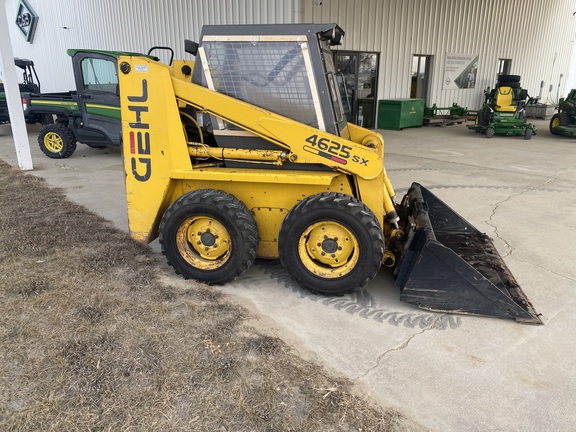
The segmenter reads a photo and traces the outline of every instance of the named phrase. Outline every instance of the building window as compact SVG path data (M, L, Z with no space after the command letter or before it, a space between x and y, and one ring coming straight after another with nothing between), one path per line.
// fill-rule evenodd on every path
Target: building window
M498 60L498 75L508 75L510 74L511 66L511 59L502 59L502 58Z

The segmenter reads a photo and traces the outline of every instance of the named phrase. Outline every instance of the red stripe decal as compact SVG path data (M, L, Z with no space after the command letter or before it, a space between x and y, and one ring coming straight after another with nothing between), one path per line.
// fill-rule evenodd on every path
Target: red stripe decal
M134 133L132 130L130 133L130 152L131 154L135 154L135 144Z

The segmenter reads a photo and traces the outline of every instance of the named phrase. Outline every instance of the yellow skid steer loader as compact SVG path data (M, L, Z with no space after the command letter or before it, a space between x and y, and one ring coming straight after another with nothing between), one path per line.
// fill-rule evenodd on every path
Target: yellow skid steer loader
M118 55L118 69L129 225L132 237L146 243L158 237L164 254L178 274L212 284L224 284L242 275L257 258L280 259L287 272L302 286L317 293L336 295L364 287L383 265L394 269L402 300L427 310L511 318L523 323L542 323L487 236L477 230L424 187L414 183L400 203L395 202L395 194L384 169L384 144L381 134L347 123L341 103L331 49L345 35L336 24L301 24L295 25L259 25L203 26L200 44L186 40L186 51L196 56L196 61L177 60L167 66L146 55Z

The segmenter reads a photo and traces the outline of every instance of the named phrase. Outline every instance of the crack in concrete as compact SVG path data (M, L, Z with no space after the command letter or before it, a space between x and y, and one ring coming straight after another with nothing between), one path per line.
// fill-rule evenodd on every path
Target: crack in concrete
M512 257L515 261L520 262L534 266L560 277L568 280L574 282L576 282L576 278L571 277L567 275L556 272L550 269L535 263L519 259L516 257Z
M431 325L425 328L418 332L413 334L400 344L393 348L387 350L379 355L376 360L376 364L369 368L361 375L354 379L354 383L364 378L374 370L379 367L383 359L390 353L398 351L405 349L413 338L426 332L435 329L436 326L439 320L440 320L447 314L443 314L436 318Z
M485 222L494 229L494 234L497 238L503 242L507 250L507 251L502 257L507 257L512 255L515 249L510 243L501 236L496 225L492 221L495 216L498 209L500 205L505 203L509 201L513 198L515 198L533 190L543 187L555 180L557 180L557 177L552 177L540 184L531 186L520 191L514 194L510 195L505 199L496 203L489 218ZM557 172L556 176L560 174L561 172L572 168L567 168L567 169Z

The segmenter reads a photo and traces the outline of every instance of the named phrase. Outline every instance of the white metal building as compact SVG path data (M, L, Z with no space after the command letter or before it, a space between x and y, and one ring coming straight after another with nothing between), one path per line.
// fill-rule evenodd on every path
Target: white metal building
M336 22L347 32L340 50L344 50L341 66L346 67L346 61L363 61L358 52L377 54L369 58L375 79L356 77L359 98L377 87L376 99L417 97L425 99L427 105L448 106L455 102L471 109L480 108L485 88L494 85L498 72L521 75L523 87L546 103L553 103L566 94L576 81L576 77L568 73L576 35L576 0L349 0L58 0L26 0L39 17L32 42L26 42L15 24L10 29L14 55L34 60L44 92L71 90L74 86L71 63L66 54L67 48L83 48L145 52L153 45L166 45L175 48L177 58L184 56L184 38L198 39L202 24L256 23ZM456 79L448 77L452 64L459 61L463 65L465 78L456 86ZM6 0L7 16L16 18L19 0ZM350 71L362 74L362 67L352 65Z

